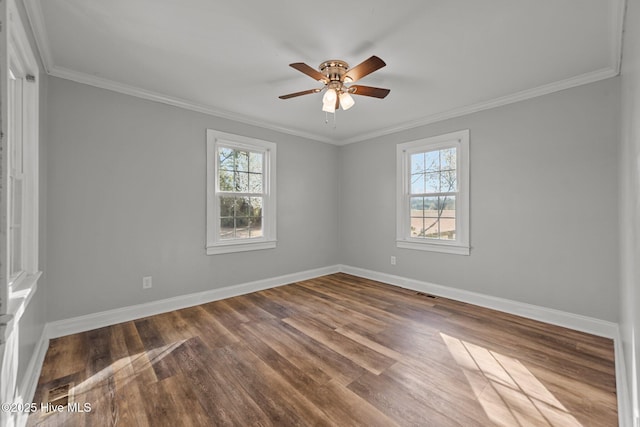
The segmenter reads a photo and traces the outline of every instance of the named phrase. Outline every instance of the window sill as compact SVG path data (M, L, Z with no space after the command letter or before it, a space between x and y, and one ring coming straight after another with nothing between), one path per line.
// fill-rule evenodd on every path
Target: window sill
M216 255L220 254L241 252L258 250L271 249L276 248L276 240L270 240L266 241L253 242L227 242L209 246L206 249L207 255Z
M11 289L9 296L8 306L8 310L6 314L0 316L0 344L3 344L11 334L19 322L27 307L31 301L37 289L37 284L42 272L38 272L26 276L18 283L16 287Z
M399 248L417 250L436 252L460 255L470 255L470 247L465 245L442 243L418 242L402 240L397 240L397 247Z

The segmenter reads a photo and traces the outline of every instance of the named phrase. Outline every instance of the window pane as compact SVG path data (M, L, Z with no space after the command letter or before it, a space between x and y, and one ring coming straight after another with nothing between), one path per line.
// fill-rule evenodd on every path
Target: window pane
M456 226L456 215L455 196L411 198L411 237L418 237L434 239L451 240L455 240Z
M263 189L262 190L263 186L262 183L263 175L261 174L253 173L249 173L248 177L249 179L249 192L254 193L262 193Z
M263 165L264 157L262 153L237 150L229 148L221 147L219 150L219 167L218 171L219 191L228 191L246 193L262 193L264 185Z
M260 237L263 235L262 224L262 213L263 199L260 197L251 197L250 200L250 206L251 206L249 222L249 237Z
M219 191L233 191L235 187L234 182L233 172L226 170L219 170Z
M230 239L251 238L262 237L263 233L262 224L263 197L246 197L220 196L220 231L219 236L221 240Z
M410 194L417 194L447 192L452 192L457 191L456 157L457 153L456 147L414 154L410 155L411 163Z
M250 209L249 216L254 217L262 217L262 203L263 201L261 197L251 197L250 199L249 197Z
M435 172L440 170L440 160L439 151L431 151L425 153L425 170L429 172Z
M449 148L447 149L440 150L440 170L456 170L456 148Z
M235 197L220 197L220 239L227 239L234 238L235 234L235 223L236 201Z
M416 173L424 172L425 168L425 153L418 153L416 154L412 154L411 157L411 173L412 175Z
M440 199L436 196L432 196L434 197L425 197L424 206L425 204L424 212L424 216L427 217L437 217L438 207L438 199Z
M455 196L433 196L431 197L413 197L410 199L411 211L410 237L437 239L455 239L455 219L456 217Z
M245 151L242 151L236 150L236 155L235 170L241 172L248 172L249 170L249 153Z
M262 223L261 219L255 222L252 222L252 226L250 227L249 234L250 232L249 237L254 238L261 237L263 236Z
M220 169L230 171L234 170L234 150L230 149L231 148L220 147L219 152L219 165Z
M411 209L411 217L424 217L424 197L411 197L410 203Z
M263 155L262 153L250 152L249 155L249 171L255 173L262 173L263 165Z
M231 217L235 216L235 211L236 201L235 197L222 196L220 199L220 217Z
M244 217L248 218L250 216L251 212L250 198L248 197L241 197L237 199L236 217Z
M425 177L424 173L419 173L415 174L411 174L411 188L410 190L411 194L420 194L425 193Z
M411 217L410 228L410 237L420 237L420 233L421 233L424 227L424 218L422 217Z
M453 192L457 191L457 179L455 170L448 170L440 172L440 192Z
M220 234L219 236L221 240L226 240L235 238L235 233L234 220L233 218L220 218Z
M444 197L441 197L439 203L441 208L440 215L440 231L439 238L445 240L455 240L456 234L456 203L455 196L448 196Z
M455 218L456 206L455 207L456 201L456 195L449 195L440 197L439 203L441 211L441 218Z
M425 193L435 193L440 192L440 174L439 172L436 172L432 173L427 173L426 178Z
M235 180L234 185L235 186L234 191L239 192L249 192L249 177L248 179L249 174L246 172L235 172L234 177Z
M428 238L437 238L439 228L438 226L440 221L436 218L424 218L423 223L423 227L419 231L417 237Z

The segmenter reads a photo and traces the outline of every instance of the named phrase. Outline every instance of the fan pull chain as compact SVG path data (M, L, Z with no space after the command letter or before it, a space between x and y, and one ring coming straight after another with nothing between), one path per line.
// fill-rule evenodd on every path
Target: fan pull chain
M337 121L336 117L338 115L334 112L333 114L332 112L333 118L333 127L335 130L337 125ZM330 113L326 112L325 113L325 124L327 124L329 123L328 114Z

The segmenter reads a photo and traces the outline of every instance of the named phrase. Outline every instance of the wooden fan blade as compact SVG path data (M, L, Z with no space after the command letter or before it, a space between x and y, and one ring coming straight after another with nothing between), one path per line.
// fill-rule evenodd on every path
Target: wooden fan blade
M390 93L389 89L380 88L367 86L358 85L354 85L349 87L348 92L355 95L360 95L378 98L382 99L386 97Z
M320 81L326 84L329 82L329 79L321 73L315 69L304 63L293 63L288 65L292 66L291 67L311 77L316 80Z
M321 89L310 89L312 90L307 90L303 91L279 96L280 99L287 99L291 98L308 94L316 93L320 92Z
M364 61L346 72L344 79L350 78L352 83L375 71L385 66L386 64L383 60L376 56L371 56L370 58Z

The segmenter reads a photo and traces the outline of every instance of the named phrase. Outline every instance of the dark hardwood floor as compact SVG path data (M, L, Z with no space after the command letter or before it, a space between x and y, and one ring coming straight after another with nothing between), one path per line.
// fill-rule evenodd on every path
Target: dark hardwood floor
M39 411L29 417L29 426L210 426L221 425L244 426L395 426L617 426L617 412L613 343L606 339L442 298L434 299L416 292L344 274L336 274L51 340L34 401L71 402L63 411ZM70 383L68 399L63 387Z

